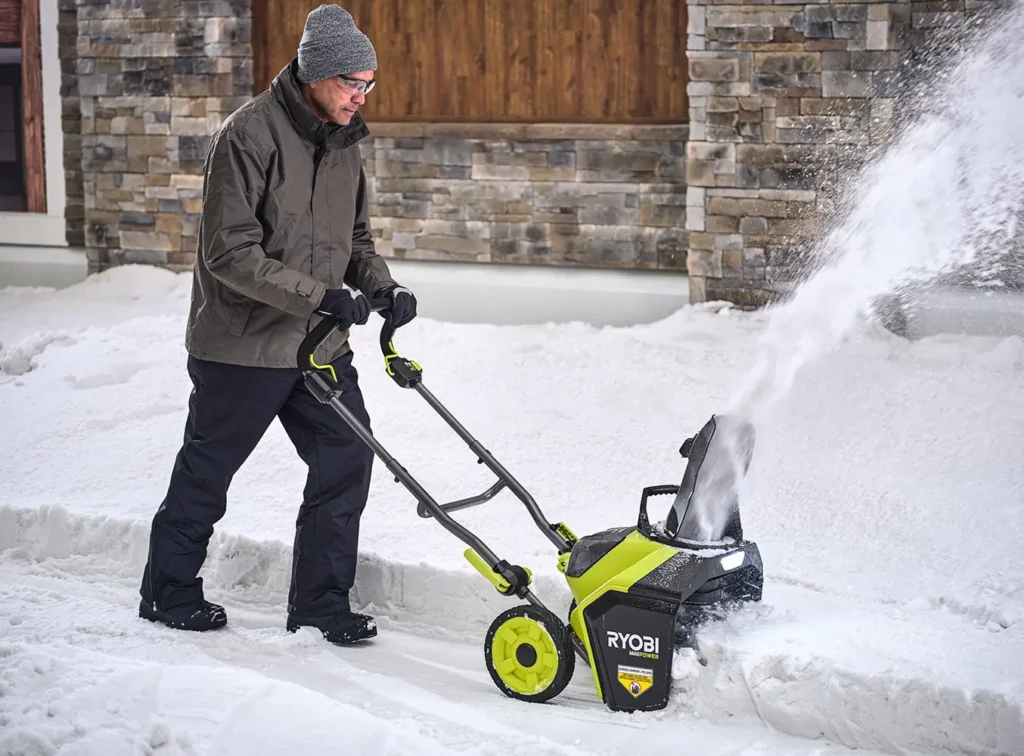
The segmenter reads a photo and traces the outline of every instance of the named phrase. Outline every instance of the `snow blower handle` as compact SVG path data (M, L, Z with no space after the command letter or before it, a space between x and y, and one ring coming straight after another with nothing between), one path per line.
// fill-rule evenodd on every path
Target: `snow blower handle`
M396 329L386 317L380 333L380 345L385 362L385 370L399 386L403 388L415 387L422 379L422 368L416 362L400 356L392 343Z
M445 503L438 502L423 487L382 445L341 399L342 392L330 363L318 366L313 357L316 350L339 325L334 317L325 317L303 340L297 352L297 363L307 387L317 400L332 407L384 464L387 470L412 493L417 502L417 514L422 518L433 518L467 545L466 557L500 592L515 595L534 603L538 601L530 589L531 577L529 570L502 560L479 538L453 519L449 513L485 503L507 488L522 501L536 524L566 559L577 539L565 524L548 522L532 496L422 383L422 369L417 363L399 355L392 342L396 330L385 315L380 334L380 344L387 372L400 387L414 389L446 422L476 455L478 463L486 465L498 478L484 493ZM370 301L372 311L388 310L391 300L374 299Z
M339 326L339 321L331 316L324 316L320 323L306 335L299 347L296 358L298 370L305 372L320 369L327 369L327 366L317 365L313 360L313 354ZM384 298L369 299L371 312L379 312L387 310L391 304L390 299ZM387 333L387 344L393 338L394 330L387 321L381 333L381 345L387 358L387 351L385 347L385 333Z

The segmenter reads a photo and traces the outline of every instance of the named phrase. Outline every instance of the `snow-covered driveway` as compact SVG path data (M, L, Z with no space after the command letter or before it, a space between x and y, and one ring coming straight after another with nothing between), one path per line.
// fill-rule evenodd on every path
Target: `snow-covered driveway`
M413 499L378 465L364 522L357 602L380 616L382 633L372 645L342 650L282 629L291 535L305 471L276 424L235 479L204 575L210 597L227 605L230 626L219 634L187 636L147 624L134 616L149 519L161 499L184 421L188 387L181 345L189 279L152 268L124 268L63 291L0 291L0 754L412 753L835 754L855 746L866 750L1008 756L1024 753L1024 576L1018 565L1024 536L1024 345L1020 340L936 338L913 344L867 328L804 373L759 436L743 525L766 559L764 604L702 633L704 664L680 654L670 708L651 715L614 715L602 707L582 664L570 688L549 706L526 706L502 697L486 675L480 646L488 622L510 603L481 580L461 557L462 546L433 522L416 518ZM725 404L753 360L764 317L694 306L650 326L600 330L581 325L512 327L455 325L419 318L403 330L395 345L424 366L427 385L535 495L551 520L565 520L578 534L635 522L642 486L677 482L683 470L677 446ZM357 364L378 438L440 499L484 491L491 478L416 394L401 391L382 373L374 324L356 334ZM539 594L559 613L569 604L548 543L511 495L458 515L500 554L536 570Z

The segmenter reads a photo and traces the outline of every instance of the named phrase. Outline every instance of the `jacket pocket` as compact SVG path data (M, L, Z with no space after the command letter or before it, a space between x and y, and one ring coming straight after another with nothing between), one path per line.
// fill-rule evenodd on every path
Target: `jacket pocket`
M230 315L227 327L228 334L235 337L240 337L243 333L251 316L255 303L250 301L245 303L233 306L230 311Z

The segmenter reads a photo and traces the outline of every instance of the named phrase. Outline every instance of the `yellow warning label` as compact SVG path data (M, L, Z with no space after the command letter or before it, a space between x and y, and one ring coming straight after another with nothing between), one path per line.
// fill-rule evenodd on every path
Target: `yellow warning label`
M618 670L618 680L634 698L641 695L653 685L653 670L646 668L619 665Z

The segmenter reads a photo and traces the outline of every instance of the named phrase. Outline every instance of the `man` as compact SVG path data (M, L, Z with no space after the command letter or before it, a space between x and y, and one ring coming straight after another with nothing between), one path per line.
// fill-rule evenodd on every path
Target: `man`
M316 626L330 643L348 643L377 635L373 618L350 611L349 596L355 573L360 517L367 500L373 454L333 410L317 401L305 387L295 363L299 343L325 314L337 318L341 326L316 354L318 364L331 363L342 391L341 398L369 428L348 341L348 329L369 320L368 297L388 299L387 318L398 328L416 316L416 297L395 282L371 240L366 181L357 142L370 133L357 112L373 85L377 61L372 43L357 29L350 14L336 5L322 5L308 15L296 58L278 74L269 88L228 117L212 140L205 168L204 197L186 338L189 374L193 383L183 445L177 454L166 496L153 518L148 558L141 585L140 617L176 628L203 631L226 625L225 608L205 600L200 573L214 525L225 515L228 484L277 417L309 470L296 523L286 628L293 632L300 626Z

